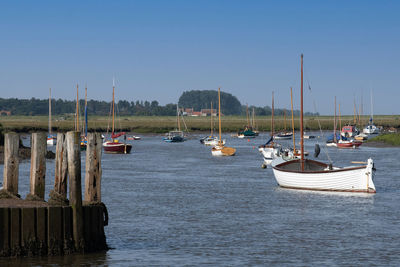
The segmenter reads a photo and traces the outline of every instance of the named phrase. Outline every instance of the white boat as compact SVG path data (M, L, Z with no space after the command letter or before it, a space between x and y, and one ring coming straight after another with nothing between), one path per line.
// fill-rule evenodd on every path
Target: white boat
M206 137L202 139L201 140L202 143L207 146L215 146L219 144L219 138L216 136L210 136ZM222 141L223 146L224 144L225 146L226 141L224 138Z
M373 107L372 94L372 90L370 91L371 101L371 114L370 119L368 125L366 125L363 129L363 133L368 135L375 134L379 134L380 130L379 128L374 125L373 120Z
M259 146L259 151L262 155L263 157L263 161L262 168L266 168L275 158L280 157L280 153L281 149L280 145L276 144L273 140L275 139L274 132L274 92L272 92L272 99L271 120L271 136L267 143Z
M218 137L213 135L213 131L214 127L212 111L211 113L210 120L211 124L210 129L210 135L202 138L200 139L200 143L201 143L207 146L217 146L220 142ZM211 112L213 109L213 105L211 101ZM223 145L225 145L225 139L223 139L222 142Z
M220 88L218 88L218 93L219 107L218 111L219 121L219 138L220 142L215 146L212 147L211 152L213 156L234 156L236 152L236 149L231 147L227 147L222 143L221 132L221 107L220 92Z
M329 191L341 191L356 192L377 193L373 182L374 170L373 160L370 158L366 164L362 166L353 166L341 168L334 167L330 164L326 164L322 162L306 159L305 160L302 152L301 159L285 161L278 159L280 162L273 162L273 172L278 185L285 188L310 190ZM304 152L303 123L303 101L301 101L300 138L301 136L301 151ZM301 96L303 96L303 55L301 55Z

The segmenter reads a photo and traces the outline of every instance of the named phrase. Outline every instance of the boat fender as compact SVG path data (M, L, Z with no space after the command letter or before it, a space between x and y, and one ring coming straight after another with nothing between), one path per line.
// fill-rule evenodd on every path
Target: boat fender
M328 169L331 170L333 169L331 162L329 165L328 163Z
M319 156L320 152L320 148L319 144L315 144L314 157L317 158Z
M266 169L267 167L267 165L266 164L262 164L261 167L262 169Z

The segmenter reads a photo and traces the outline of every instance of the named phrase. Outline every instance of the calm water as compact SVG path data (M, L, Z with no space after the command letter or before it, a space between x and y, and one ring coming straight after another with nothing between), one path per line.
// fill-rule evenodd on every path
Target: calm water
M350 160L363 161L372 156L377 170L375 180L376 194L324 193L284 189L277 186L271 169L261 169L262 158L256 147L267 139L265 135L249 141L232 138L226 134L227 143L237 149L236 157L216 158L211 156L210 148L199 144L199 135L193 135L184 143L163 143L160 136L145 136L139 141L133 141L132 155L103 155L102 163L103 169L102 192L103 202L107 205L110 217L109 225L106 229L107 242L112 249L105 253L95 254L0 261L0 265L98 265L102 266L197 265L208 264L212 266L251 265L329 266L334 265L368 266L373 265L398 266L400 262L400 205L399 148L376 148L362 147L356 150L346 150L328 149L329 155L335 164L341 166L350 165ZM23 198L28 192L29 163L22 163L20 169L20 191ZM48 160L47 165L47 177L53 177L54 161ZM312 156L316 140L306 140L306 148ZM53 178L47 180L47 195L53 184ZM328 160L325 151L321 149L320 160Z

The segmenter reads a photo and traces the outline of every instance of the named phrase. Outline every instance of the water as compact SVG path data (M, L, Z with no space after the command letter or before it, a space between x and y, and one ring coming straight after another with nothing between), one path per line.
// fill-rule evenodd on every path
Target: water
M377 170L375 180L377 194L317 192L283 189L277 186L271 169L261 169L262 158L257 149L258 145L266 141L266 136L248 140L236 139L226 135L228 145L237 148L236 157L212 158L210 148L199 144L200 136L196 135L184 143L166 143L161 141L161 136L147 135L139 141L134 141L131 155L103 155L102 199L108 208L110 217L109 224L106 228L107 243L112 249L105 253L0 261L0 265L90 265L103 266L198 265L207 264L213 266L251 265L330 266L344 265L358 266L375 265L396 266L400 264L400 190L399 169L400 148L376 148L364 147L354 150L328 149L330 157L337 166L351 165L350 161L364 161L369 157L373 157ZM28 193L29 162L20 166L20 192L23 197ZM54 176L54 160L47 160L47 177ZM306 148L312 158L315 140L306 140ZM321 146L320 160L327 161L327 156ZM53 178L47 184L47 194L53 186Z

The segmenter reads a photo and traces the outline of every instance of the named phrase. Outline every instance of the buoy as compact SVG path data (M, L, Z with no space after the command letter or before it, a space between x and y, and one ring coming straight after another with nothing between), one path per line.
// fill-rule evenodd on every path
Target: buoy
M253 146L253 149L255 149L255 146Z
M266 164L262 164L261 167L262 169L266 169L267 167L267 165Z
M246 140L249 142L250 142L250 139Z

